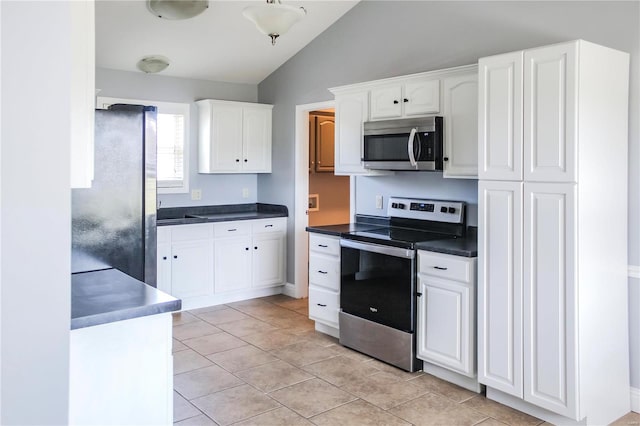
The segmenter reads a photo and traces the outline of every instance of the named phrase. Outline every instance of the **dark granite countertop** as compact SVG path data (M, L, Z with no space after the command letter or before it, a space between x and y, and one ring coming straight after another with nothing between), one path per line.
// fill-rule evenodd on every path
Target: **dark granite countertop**
M71 329L75 329L87 327L135 318L180 310L182 301L129 276L114 268L104 270L72 274Z
M286 206L260 203L253 203L251 204L243 204L208 206L180 207L158 209L157 214L157 226L188 224L226 221L245 220L262 219L288 216L288 210Z
M477 257L477 239L473 238L463 238L439 240L417 243L415 249L454 255L466 257Z

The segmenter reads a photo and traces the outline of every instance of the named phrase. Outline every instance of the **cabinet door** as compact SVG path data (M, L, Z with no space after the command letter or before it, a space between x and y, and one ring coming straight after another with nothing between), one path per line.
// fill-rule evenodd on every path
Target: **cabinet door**
M204 170L200 169L200 173L222 172L235 172L241 169L242 151L242 108L238 106L234 106L212 105L211 110L209 133L210 135L209 140L200 140L199 143L209 144L208 148L209 156L209 167ZM200 126L206 126L206 123L201 123Z
M479 139L478 172L479 179L498 180L522 180L523 130L522 126L523 104L522 94L523 66L523 51L479 59L479 70L478 135Z
M473 322L475 312L473 302L471 285L449 280L443 280L420 274L418 280L421 295L418 299L418 358L455 371L471 377L475 376Z
M402 113L402 88L399 84L398 86L384 87L373 89L371 91L371 120L395 118L401 117Z
M171 287L173 295L179 298L184 298L211 295L213 294L213 245L211 241L195 241L172 243Z
M444 80L444 124L445 128L444 141L444 166L443 177L477 178L478 170L478 155L477 151L478 143L477 137L478 125L478 103L477 99L478 93L478 79L477 74L454 77Z
M522 182L480 181L478 199L479 206L478 229L478 374L479 382L506 393L523 398L522 287Z
M437 113L440 111L440 80L432 80L430 81L421 81L409 82L404 85L404 92L402 100L404 110L403 111L403 116L410 116L423 115Z
M272 121L272 109L243 107L242 137L243 153L241 161L241 167L244 172L262 172L271 173Z
M341 175L362 174L366 172L362 164L363 122L368 118L368 97L367 92L353 94L336 96L336 120L335 149L335 175Z
M309 117L309 173L315 173L316 153L316 116L310 114Z
M524 55L524 150L524 179L528 181L555 182L577 182L576 112L577 94L577 43L573 42L537 49L527 50Z
M214 264L216 276L215 277L215 294L220 293L248 289L251 285L251 253L252 249L250 236L235 238L220 238L215 240L215 247Z
M157 243L157 289L166 293L172 294L171 279L172 281L172 269L171 243Z
M284 234L276 232L272 233L258 234L253 236L252 275L252 287L263 287L283 285L285 280L284 273L284 251L285 243Z
M335 152L334 146L335 132L335 117L316 116L316 136L315 141L316 153L315 157L316 161L316 172L334 172Z
M576 184L524 183L524 280L524 400L554 412L577 420L577 360L576 347L577 339L576 242Z

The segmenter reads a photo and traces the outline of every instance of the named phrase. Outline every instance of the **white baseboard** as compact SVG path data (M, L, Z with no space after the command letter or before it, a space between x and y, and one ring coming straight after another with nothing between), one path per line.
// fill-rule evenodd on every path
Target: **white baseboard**
M631 387L631 410L637 413L640 413L640 389L638 388Z
M282 294L292 297L296 298L296 288L294 284L290 283L286 283L282 288Z

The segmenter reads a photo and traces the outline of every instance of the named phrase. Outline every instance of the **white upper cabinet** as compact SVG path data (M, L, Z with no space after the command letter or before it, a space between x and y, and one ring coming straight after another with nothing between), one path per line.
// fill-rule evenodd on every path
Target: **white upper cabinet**
M446 78L443 82L444 147L444 165L443 176L449 178L477 178L478 150L478 81L477 72L471 74Z
M93 0L71 2L72 54L71 70L72 74L71 103L72 112L71 117L71 175L71 188L90 188L92 183L94 171L94 124L95 90L95 8Z
M368 171L362 166L362 159L363 123L368 119L368 92L363 92L341 95L336 95L335 120L336 127L335 140L335 157L334 174L339 175L364 174Z
M371 88L370 109L371 107L371 120L396 118L417 116L438 113L440 110L440 84L439 80L432 80L417 78L406 80L406 83L387 86L375 87Z
M529 181L552 182L577 182L577 154L577 137L576 126L578 73L576 64L578 47L578 43L566 43L558 45L524 51L524 166L524 179Z
M211 100L202 100L196 102L199 108L199 173L271 173L271 149L272 105L256 104L238 102Z
M522 158L523 130L522 126L523 106L522 102L523 52L521 51L479 59L479 68L478 139L479 139L478 174L479 179L502 180L519 180L523 179L522 168Z

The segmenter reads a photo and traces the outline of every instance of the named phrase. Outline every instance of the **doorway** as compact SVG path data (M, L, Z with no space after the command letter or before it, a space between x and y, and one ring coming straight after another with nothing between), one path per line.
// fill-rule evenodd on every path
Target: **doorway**
M294 286L286 286L284 293L293 297L300 298L308 296L308 234L305 229L310 223L311 214L315 214L313 226L323 225L333 223L350 223L355 213L355 178L346 176L336 176L340 180L349 182L347 206L334 207L334 201L330 192L324 195L322 189L331 176L335 177L327 159L333 156L333 150L322 146L318 156L317 135L318 123L320 123L320 131L325 133L322 137L329 133L334 123L329 123L324 117L330 117L335 107L334 101L327 101L296 106L295 133L295 201L294 216L295 224L294 229L295 235L294 272L295 282ZM315 205L316 210L309 211L309 194L319 194L318 201ZM311 174L318 175L310 179ZM319 158L321 164L316 164ZM310 184L312 190L317 192L310 192ZM312 143L316 144L310 149Z

